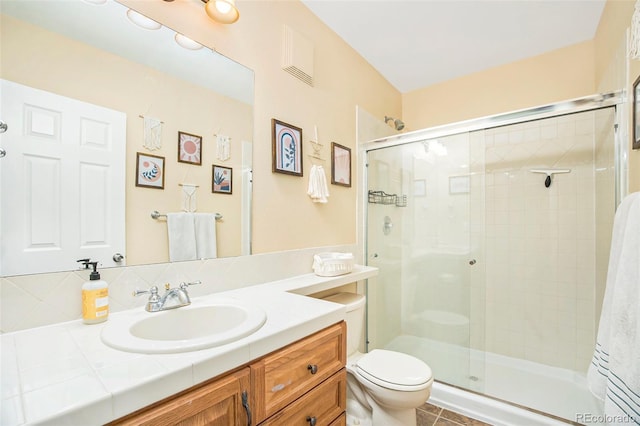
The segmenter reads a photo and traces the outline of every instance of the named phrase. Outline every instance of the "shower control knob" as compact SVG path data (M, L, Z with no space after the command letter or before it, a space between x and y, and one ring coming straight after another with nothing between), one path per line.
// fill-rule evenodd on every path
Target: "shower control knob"
M307 368L310 372L312 374L316 374L318 370L318 366L314 364L309 364Z
M471 259L469 262L469 265L473 265L472 266L476 264L476 260L475 259Z

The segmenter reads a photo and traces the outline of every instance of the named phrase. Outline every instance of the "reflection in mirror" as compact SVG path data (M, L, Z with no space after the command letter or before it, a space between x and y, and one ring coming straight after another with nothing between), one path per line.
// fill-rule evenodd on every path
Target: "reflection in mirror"
M0 276L78 269L76 259L89 257L105 266L135 265L170 261L167 217L151 218L152 211L165 215L185 211L222 215L213 225L216 257L250 254L250 223L254 72L206 47L199 49L181 47L189 42L164 26L156 30L142 29L127 18L127 8L112 0L99 5L79 0L51 0L43 1L3 1L1 10L2 118L10 129L0 136L0 147L8 152L0 164L0 214L2 245L0 252ZM213 168L231 171L227 182L215 188Z

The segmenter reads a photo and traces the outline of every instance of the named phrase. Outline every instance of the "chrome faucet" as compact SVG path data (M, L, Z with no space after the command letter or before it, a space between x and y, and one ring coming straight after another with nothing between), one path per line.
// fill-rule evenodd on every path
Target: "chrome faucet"
M150 295L145 308L147 312L157 312L181 307L190 305L191 303L187 288L192 285L201 284L201 281L187 283L183 281L178 288L171 288L169 283L165 283L165 294L161 296L158 293L158 287L154 286L147 290L135 290L133 294L135 297L143 294L150 294Z

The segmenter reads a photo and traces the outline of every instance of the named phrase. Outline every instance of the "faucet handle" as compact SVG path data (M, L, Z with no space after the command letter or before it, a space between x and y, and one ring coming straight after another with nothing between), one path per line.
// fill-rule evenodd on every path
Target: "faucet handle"
M186 289L189 286L196 285L200 285L201 283L201 281L199 280L191 282L182 282L180 285L180 286L182 289Z
M158 296L158 290L157 286L153 286L148 290L141 290L137 289L133 292L133 296L139 296L143 294L151 294L150 298L153 298Z

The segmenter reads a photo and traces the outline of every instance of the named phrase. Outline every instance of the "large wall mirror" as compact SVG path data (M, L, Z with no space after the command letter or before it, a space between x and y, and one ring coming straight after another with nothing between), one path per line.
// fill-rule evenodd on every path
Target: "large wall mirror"
M205 46L201 48L164 26L149 30L133 23L127 8L113 0L104 2L79 0L3 1L0 9L2 102L0 120L7 122L8 130L0 136L0 146L7 154L0 161L2 244L0 251L0 276L7 276L77 269L76 259L86 257L101 263L103 267L169 262L169 240L166 214L184 211L221 215L215 223L216 258L250 254L254 72ZM90 153L86 155L67 146L76 144ZM151 217L155 210L162 216Z

